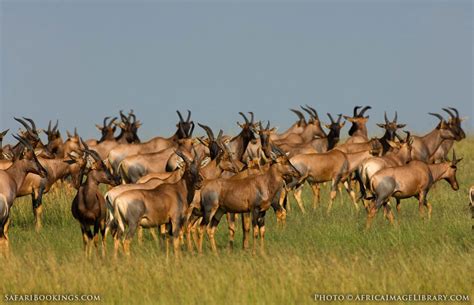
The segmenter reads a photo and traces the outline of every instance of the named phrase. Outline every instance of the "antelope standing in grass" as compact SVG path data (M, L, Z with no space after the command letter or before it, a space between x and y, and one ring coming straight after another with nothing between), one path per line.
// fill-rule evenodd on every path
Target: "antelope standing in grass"
M379 208L384 205L388 213L387 216L390 222L393 223L393 215L388 201L390 197L394 197L397 202L397 210L400 211L400 200L407 198L414 197L418 198L420 217L424 214L423 210L425 206L428 211L428 218L431 218L432 207L426 198L431 187L438 181L443 179L449 182L453 190L458 190L459 186L456 178L457 164L462 160L457 158L453 150L453 160L437 164L427 164L422 161L414 160L407 164L402 166L382 169L373 175L370 182L371 188L375 195L375 199L368 212L367 225L368 229Z
M367 196L366 190L370 190L370 182L373 175L377 172L385 168L400 166L407 164L411 159L411 146L413 142L413 138L410 137L410 133L408 131L405 141L395 142L389 141L387 142L394 150L381 157L376 157L370 158L366 160L359 166L358 173L357 177L360 177L360 189L362 194L362 198L366 198Z
M27 174L32 173L40 175L44 177L48 176L46 171L39 162L34 152L34 149L28 141L20 137L14 136L28 151L22 159L19 159L22 152L21 151L14 155L14 160L12 165L6 170L0 170L0 245L8 248L8 229L10 221L10 210L21 186Z
M267 210L271 205L275 198L280 198L278 193L282 188L286 179L300 176L298 172L283 154L274 155L272 167L264 173L260 175L250 176L246 179L217 179L205 181L201 190L200 197L201 212L203 218L200 225L199 234L198 251L202 253L202 246L204 231L206 227L213 252L217 252L217 248L214 237L216 228L222 216L226 213L251 213L252 219L254 241L260 234L262 250L265 231L264 217ZM250 223L243 223L244 231L244 247L248 248L248 235L250 231Z
M27 175L17 193L17 197L27 196L31 195L32 199L33 214L35 219L35 227L38 232L41 229L42 225L41 219L43 210L42 201L43 196L49 191L55 182L68 176L71 176L73 186L76 188L80 187L82 175L79 173L82 171L86 164L85 160L76 158L71 154L68 158L60 159L49 159L39 158L39 162L48 173L46 177L31 173Z
M154 189L148 190L131 190L123 193L115 199L115 203L114 216L117 221L119 231L115 240L115 251L118 250L119 239L121 234L125 232L125 224L129 227L123 243L124 252L128 255L130 254L130 244L135 232L139 226L147 228L156 227L165 224L172 241L176 256L179 254L179 236L189 215L189 206L193 200L195 191L201 187L202 178L199 171L201 161L199 156L195 156L194 160L190 161L185 155L178 151L175 152L184 160L185 166L183 177L179 182L172 184L163 184ZM190 238L188 234L188 247L190 244Z
M82 234L85 254L88 258L92 253L92 242L98 251L98 245L99 231L102 236L102 254L105 255L106 245L105 246L106 230L106 209L104 197L99 190L99 184L102 183L112 185L117 185L117 180L110 172L97 152L90 150L87 144L83 142L84 147L84 153L83 158L92 157L91 164L85 180L78 189L77 193L72 202L71 209L72 215L80 224ZM93 226L93 232L91 229Z

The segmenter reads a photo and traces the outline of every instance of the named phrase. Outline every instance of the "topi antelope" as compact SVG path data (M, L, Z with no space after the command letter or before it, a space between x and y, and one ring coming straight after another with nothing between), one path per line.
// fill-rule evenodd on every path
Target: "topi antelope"
M184 172L181 180L173 184L162 184L154 189L142 190L130 190L119 195L115 200L114 217L118 224L118 233L115 240L115 249L118 250L118 244L121 234L125 232L125 224L129 227L123 243L124 252L128 255L130 254L130 243L138 227L141 226L147 228L156 227L166 224L168 233L171 237L176 256L179 255L179 236L186 223L189 212L189 206L193 200L195 191L201 187L202 178L199 172L201 160L197 155L192 161L179 151L175 151L183 160L185 164ZM188 245L190 245L189 234L188 235Z
M274 150L271 168L261 175L250 176L245 179L217 179L205 181L201 190L201 199L200 203L201 207L202 219L199 230L198 252L202 252L202 246L204 231L207 226L207 231L211 245L211 249L217 253L217 246L214 238L216 229L222 216L226 213L251 213L254 241L260 233L262 250L265 231L265 225L264 218L266 212L271 205L275 198L279 198L279 192L283 188L285 180L295 177L299 177L299 174L283 153ZM244 247L248 246L248 236L250 229L250 223L244 223Z
M432 209L431 204L427 201L427 196L430 189L436 182L443 179L449 182L453 190L458 190L459 186L456 177L457 165L462 159L457 159L453 149L453 160L437 164L427 164L421 161L414 160L407 164L402 166L382 169L373 175L370 184L375 196L375 200L369 209L367 221L367 227L368 229L379 208L384 205L388 213L387 216L390 222L393 223L393 215L388 200L393 196L397 202L397 210L400 211L400 200L406 198L417 197L419 202L419 210L420 216L423 216L423 209L425 206L428 210L428 216L430 219Z
M385 111L384 114L384 118L385 122L384 124L380 123L375 124L381 128L385 129L385 132L383 136L379 140L383 147L383 154L387 153L392 147L389 143L389 141L394 141L397 134L396 133L397 129L401 129L405 127L407 125L405 124L398 124L397 121L398 116L396 111L393 121L390 121L387 117L387 115Z
M352 125L349 131L350 138L345 142L350 143L359 143L368 141L368 134L366 124L369 118L369 116L364 117L365 112L371 108L371 106L367 106L362 108L360 112L357 112L361 106L355 106L352 117L344 116L346 120L352 123Z
M457 136L456 141L460 141L466 137L465 133L461 126L463 119L459 117L459 113L456 108L450 107L448 108L443 108L443 110L449 114L450 118L447 123L455 135ZM431 157L431 161L435 162L439 162L446 161L450 150L454 144L454 139L445 139Z
M28 151L22 159L19 159L21 152L15 154L13 164L6 170L0 170L0 244L5 245L8 249L8 229L10 221L10 210L21 186L27 174L32 173L39 175L43 177L47 177L47 172L39 162L34 152L34 149L28 141L20 137L14 136Z
M91 157L92 160L89 171L84 182L82 182L72 202L71 209L72 215L80 224L83 238L84 250L87 257L91 255L93 242L98 251L98 246L99 230L102 237L102 254L105 255L106 221L106 209L104 197L100 192L98 187L100 183L112 185L116 185L118 181L110 172L96 151L89 149L88 145L81 140L85 148L83 158ZM92 225L93 231L91 229Z

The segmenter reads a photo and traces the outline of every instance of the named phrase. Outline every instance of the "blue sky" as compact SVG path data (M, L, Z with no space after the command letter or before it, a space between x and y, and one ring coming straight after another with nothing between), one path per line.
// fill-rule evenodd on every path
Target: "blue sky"
M326 1L292 3L286 2L217 2L97 1L1 1L1 31L0 128L18 128L13 116L30 116L45 128L49 119L59 119L61 130L77 128L85 138L99 136L94 124L102 121L102 117L133 108L144 124L140 132L142 138L173 133L177 119L175 109L192 109L194 120L231 132L237 132L238 111L254 111L259 119L268 119L282 131L296 119L287 109L306 103L314 106L327 121L326 112L350 114L354 104L371 105L369 126L375 133L380 132L374 124L383 120L383 111L387 110L390 117L398 109L399 120L408 124L409 129L422 133L433 127L437 120L425 114L445 106L454 106L471 119L465 125L467 130L473 128L472 3L468 1Z

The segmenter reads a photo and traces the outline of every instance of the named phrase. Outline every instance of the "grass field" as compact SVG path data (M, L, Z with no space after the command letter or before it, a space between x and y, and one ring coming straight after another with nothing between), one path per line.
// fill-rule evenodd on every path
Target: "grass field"
M12 255L8 260L0 257L0 295L13 294L51 293L56 294L99 294L103 303L155 304L314 304L314 293L377 293L404 294L411 293L442 294L468 294L473 300L474 246L472 222L468 206L467 190L474 181L474 138L457 145L457 155L464 157L458 169L459 192L452 191L448 183L442 181L428 194L434 210L431 221L419 219L417 201L411 200L403 201L399 225L391 226L378 215L370 231L364 231L366 212L356 214L346 194L338 198L329 217L325 213L328 196L326 187L322 195L323 201L316 211L311 210L309 189L305 190L305 201L308 214L301 214L294 202L285 228L276 227L274 212L267 213L266 256L241 250L241 229L237 231L234 252L227 249L227 233L225 219L220 225L217 236L220 253L217 257L208 250L202 255L183 253L182 259L177 261L171 257L167 260L162 249L145 233L145 244L139 248L134 240L131 258L121 257L116 261L111 258L112 244L110 238L107 259L95 255L89 260L84 258L81 235L78 223L72 217L70 209L73 194L54 192L45 196L44 229L35 234L30 198L16 200L12 213L13 225L10 232Z

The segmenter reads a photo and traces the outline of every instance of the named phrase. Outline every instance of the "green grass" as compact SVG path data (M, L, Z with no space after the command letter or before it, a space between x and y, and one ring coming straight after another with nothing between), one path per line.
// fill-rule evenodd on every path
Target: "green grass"
M167 260L162 249L146 233L143 247L132 242L132 257L113 260L110 254L112 248L111 239L108 245L109 255L105 259L95 256L88 260L84 258L80 228L69 211L73 195L62 192L53 192L45 196L44 229L35 234L29 197L16 200L12 213L13 225L10 232L12 254L9 259L0 258L0 296L13 293L99 294L103 303L157 304L314 304L313 293L384 293L396 294L417 293L438 294L442 293L467 294L473 300L472 281L474 268L472 220L468 208L467 190L474 181L474 139L469 139L457 146L457 154L464 157L458 172L459 192L452 191L446 182L441 182L428 194L434 210L431 221L419 219L417 202L413 199L403 202L399 225L391 226L379 214L369 232L364 231L366 212L355 213L346 194L338 198L330 216L324 215L329 192L324 188L321 205L316 211L311 210L309 189L305 190L304 197L308 214L302 215L294 202L285 228L277 227L274 214L271 210L267 216L266 255L241 250L241 231L239 225L234 252L227 249L227 233L225 220L220 224L217 236L220 253L217 257L207 249L203 255L184 253L178 262L172 257Z

